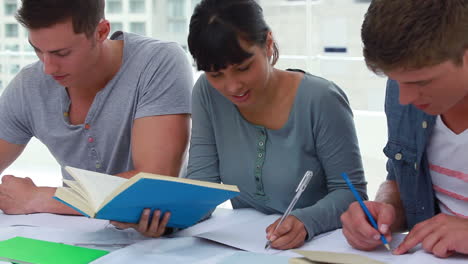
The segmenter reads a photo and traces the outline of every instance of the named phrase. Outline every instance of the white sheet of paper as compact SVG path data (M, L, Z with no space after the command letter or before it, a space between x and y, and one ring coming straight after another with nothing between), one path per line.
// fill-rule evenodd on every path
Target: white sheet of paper
M212 218L205 221L183 231L179 232L178 236L194 236L214 241L240 249L252 252L261 253L271 255L281 251L271 248L265 251L266 237L266 228L277 220L282 215L266 215L250 208L237 209L217 215L218 209L214 213ZM318 238L328 234L328 233L315 236Z
M230 256L224 258L219 262L217 263L222 264L230 264L251 263L257 263L280 264L288 264L289 260L289 257L274 255L272 255L257 253L241 251L237 252Z
M106 220L91 219L83 216L68 216L44 213L39 214L19 215L10 215L0 214L0 240L3 240L18 236L69 244L93 248L99 248L109 250L114 250L131 244L140 241L148 239L139 234L137 231L131 229L125 230L118 230Z
M266 238L266 228L280 217L280 215L264 215L248 221L243 221L239 223L223 226L221 228L196 235L196 237L204 238L237 248L252 252L268 254L274 254L281 251L274 249L265 250Z
M235 253L235 249L202 239L191 237L181 237L177 238L161 238L143 241L110 253L96 260L91 264L106 264L111 263L116 264L139 263L173 263L210 264L219 263L220 260Z
M0 227L24 226L39 227L45 227L56 228L82 230L80 231L90 232L100 230L104 228L109 225L109 221L105 220L92 219L82 216L68 216L45 213L32 214L26 215L6 215L0 212Z
M231 209L217 208L211 216L211 217L193 226L180 231L174 234L173 237L195 236L199 234L211 231L249 221L253 220L260 217L266 216L254 209L249 208L237 209Z
M419 246L404 255L393 255L382 246L373 251L367 252L358 250L351 247L342 233L342 229L338 229L329 233L328 235L313 240L307 243L299 249L302 250L325 251L344 253L349 253L366 256L373 259L387 263L410 264L418 263L431 264L437 264L444 263L451 264L468 263L468 256L463 256L459 255L444 259L437 258L431 254L426 252ZM406 234L394 234L393 239L390 243L392 249L395 248L402 242ZM284 251L279 253L279 255L299 257L301 256L291 251Z
M119 248L144 240L149 239L142 236L137 232L133 230L118 230L114 228L107 228L91 232L84 232L80 230L66 229L59 229L43 227L16 226L18 227L12 227L0 228L0 240L4 240L12 238L16 236L20 236L24 237L74 245L86 247L97 248L102 247Z

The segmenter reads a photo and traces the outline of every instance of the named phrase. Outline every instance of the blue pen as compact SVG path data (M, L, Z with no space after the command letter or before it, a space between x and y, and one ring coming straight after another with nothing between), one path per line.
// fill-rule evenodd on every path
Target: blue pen
M378 231L378 227L374 219L366 206L363 202L362 199L354 187L346 173L342 173L341 175L349 187L356 199L367 216L373 227ZM389 244L383 234L381 234L381 240L386 248L387 248L387 250L391 251Z

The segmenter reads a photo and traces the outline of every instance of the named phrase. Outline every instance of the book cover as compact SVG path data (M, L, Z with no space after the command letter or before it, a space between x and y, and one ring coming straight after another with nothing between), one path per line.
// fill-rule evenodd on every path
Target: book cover
M238 195L240 190L235 186L194 180L146 173L140 173L128 180L119 177L73 168L67 167L65 168L77 182L64 181L71 187L59 187L54 198L75 209L85 215L94 218L112 220L123 222L137 223L144 208L149 208L153 211L161 209L162 215L168 211L172 213L167 227L184 228L195 224L199 221L218 205L229 199Z
M86 264L107 254L109 252L107 251L80 247L64 244L33 239L22 237L16 237L0 242L0 260L8 261L16 263L25 264L33 263L36 264L61 264L65 263L70 264Z

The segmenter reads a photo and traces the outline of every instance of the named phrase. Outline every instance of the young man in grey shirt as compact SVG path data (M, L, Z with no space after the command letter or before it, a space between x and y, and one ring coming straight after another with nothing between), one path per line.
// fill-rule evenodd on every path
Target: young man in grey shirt
M4 170L18 157L32 137L36 137L46 145L61 166L66 165L129 178L140 171L177 176L182 163L189 136L190 90L193 82L191 68L183 51L177 44L155 40L137 35L117 32L109 39L110 27L108 21L104 19L104 0L23 0L21 9L17 13L17 20L28 29L30 43L39 58L38 62L24 68L7 87L0 100L0 171ZM28 178L20 178L9 175L4 177L0 186L0 208L6 214L25 214L43 212L66 214L78 214L74 210L52 199L56 188L38 187ZM139 225L131 225L147 236L160 236L170 215L166 214L160 224L156 219L149 223L150 211L145 209ZM65 178L70 177L63 172Z

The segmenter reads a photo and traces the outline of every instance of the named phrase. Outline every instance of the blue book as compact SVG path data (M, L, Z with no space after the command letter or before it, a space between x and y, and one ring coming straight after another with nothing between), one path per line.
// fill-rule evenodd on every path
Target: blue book
M66 171L72 176L74 180L63 180L68 187L58 187L53 198L73 208L86 216L93 218L120 221L120 222L137 223L144 208L149 208L153 211L158 210L162 211L161 218L166 211L171 212L171 217L167 226L177 228L183 228L194 225L218 205L238 195L240 190L236 186L153 174L147 173L140 173L129 179L71 167L65 167Z

